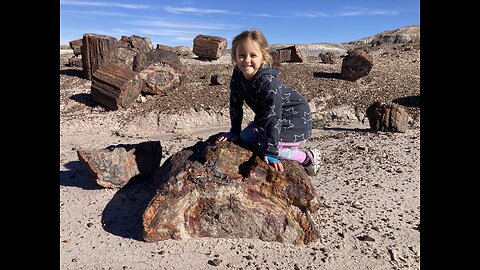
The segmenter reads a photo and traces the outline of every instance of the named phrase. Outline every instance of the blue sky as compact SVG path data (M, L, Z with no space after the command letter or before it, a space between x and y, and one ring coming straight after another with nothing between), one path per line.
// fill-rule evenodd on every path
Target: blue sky
M284 43L294 44L313 43L338 43L347 42L370 36L384 31L397 29L401 27L420 24L420 0L319 0L313 1L297 0L293 1L243 0L239 1L189 0L165 1L133 0L60 0L60 44L67 44L72 40L82 38L84 33L107 35L115 37L137 35L150 38L154 46L158 44L173 46L184 46L193 47L193 39L200 34L225 37L230 48L233 36L252 28L259 28L265 35L269 44Z

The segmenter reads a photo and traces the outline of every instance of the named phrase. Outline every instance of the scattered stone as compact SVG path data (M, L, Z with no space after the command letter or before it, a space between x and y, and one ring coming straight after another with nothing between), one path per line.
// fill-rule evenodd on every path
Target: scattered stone
M371 55L369 55L367 51L360 49L356 49L348 52L346 56L343 58L341 72L341 77L346 80L355 81L362 77L364 77L368 75L373 65L373 59Z
M89 150L83 149L77 150L77 154L80 161L88 170L95 179L97 184L104 187L113 188L120 188L124 186L135 176L152 176L160 164L162 148L159 141L150 141L132 145L115 145L99 150Z
M357 239L359 239L361 241L374 241L376 240L372 237L368 235L364 235L362 236L358 236Z
M207 261L209 262L207 263L214 266L217 266L221 264L222 260L216 258L212 260Z
M193 53L201 58L210 59L218 59L226 53L227 45L227 41L225 38L214 36L201 35L197 35L193 41Z
M371 130L376 131L381 131L400 132L404 133L408 128L408 114L403 106L392 103L384 103L376 101L367 108L366 112Z

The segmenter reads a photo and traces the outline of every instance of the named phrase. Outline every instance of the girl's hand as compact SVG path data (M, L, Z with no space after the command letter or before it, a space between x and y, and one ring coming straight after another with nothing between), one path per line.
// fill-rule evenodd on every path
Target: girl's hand
M217 143L229 140L230 141L234 142L235 141L238 139L238 136L233 133L229 132L225 133L223 133L217 138L216 143Z
M276 158L269 156L264 156L264 160L267 164L271 164L270 165L275 168L274 169L278 171L283 172L284 170L283 164Z

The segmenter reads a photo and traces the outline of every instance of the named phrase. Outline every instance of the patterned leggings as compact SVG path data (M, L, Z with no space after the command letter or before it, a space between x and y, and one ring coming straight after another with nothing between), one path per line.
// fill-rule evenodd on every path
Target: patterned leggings
M305 152L298 150L298 148L306 141L302 141L298 142L278 142L279 157L285 159L298 161L299 163L303 163L307 157ZM252 144L256 143L260 144L261 149L264 150L266 146L266 138L264 132L260 130L258 124L253 120L246 128L242 130L240 134L240 138L244 143L248 144Z

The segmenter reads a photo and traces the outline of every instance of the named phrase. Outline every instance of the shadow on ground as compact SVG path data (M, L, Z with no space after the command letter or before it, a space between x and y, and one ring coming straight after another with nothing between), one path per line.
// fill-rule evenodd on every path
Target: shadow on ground
M107 232L120 237L143 241L143 214L148 204L155 194L154 182L151 177L134 177L129 182L129 183L117 191L114 196L106 206L102 214L102 218L101 222L103 227Z
M61 69L60 72L61 75L64 75L78 77L84 79L85 79L83 72L83 70L77 69Z
M334 73L318 72L314 72L313 75L314 77L319 78L327 78L342 79L340 73Z
M91 94L81 93L80 94L76 94L71 96L70 99L83 104L90 107L95 107L99 104L94 101Z
M420 107L420 96L409 96L405 97L399 98L392 100L393 103L407 107Z
M60 171L60 186L67 186L78 187L87 190L92 190L99 189L103 188L99 186L91 176L87 169L82 165L80 161L71 161L63 165L70 170L66 171Z
M373 131L369 128L349 128L335 127L333 128L326 127L322 128L325 130L336 131L343 131L356 132L369 133Z

